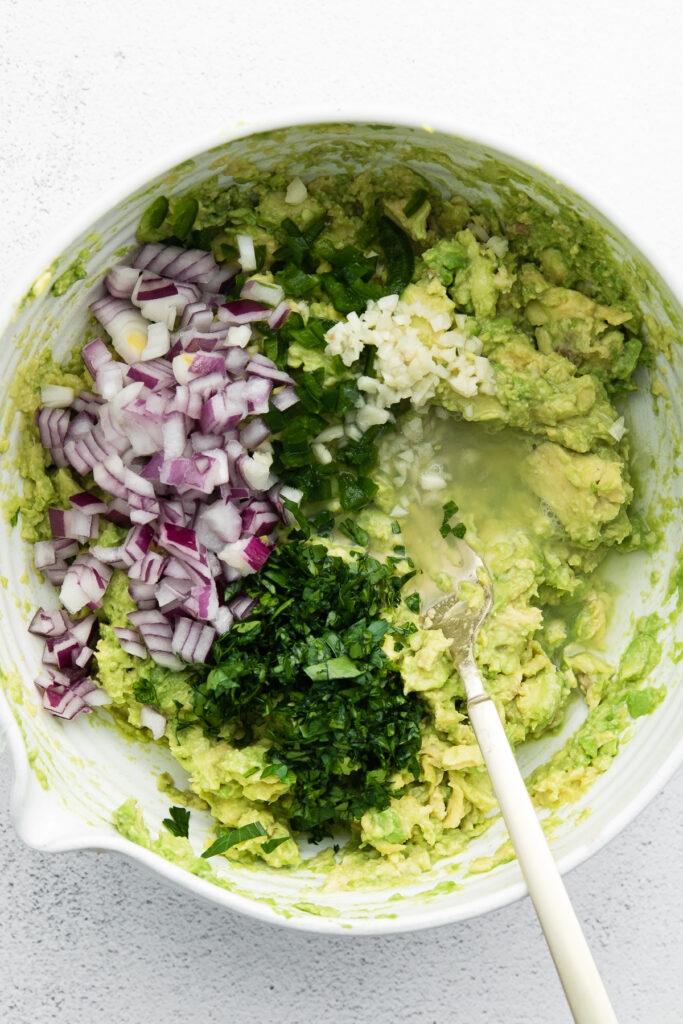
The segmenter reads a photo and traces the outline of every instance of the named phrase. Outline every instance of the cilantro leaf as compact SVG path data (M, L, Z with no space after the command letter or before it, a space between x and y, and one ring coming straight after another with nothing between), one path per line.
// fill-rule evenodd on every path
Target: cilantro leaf
M443 507L443 512L442 523L440 527L440 533L443 538L453 535L458 538L464 538L466 531L466 527L464 523L458 521L455 525L451 525L452 518L458 513L459 509L456 503L452 501L447 501Z
M262 844L261 848L264 853L269 854L285 842L287 842L289 838L288 836L272 837Z
M169 809L170 818L164 818L161 823L171 834L177 837L189 837L189 827L190 813L189 809L177 806L171 806Z
M363 547L367 547L369 543L369 537L368 533L352 520L348 519L339 524L339 530L355 543Z
M384 289L386 294L399 294L405 289L412 279L415 265L415 259L412 244L406 233L388 217L382 216L379 222L378 237L380 245L384 253L387 269L387 277Z
M403 213L406 218L409 219L417 213L423 205L426 199L428 194L426 189L420 187L415 190L410 198L406 203L403 209Z
M221 831L218 837L200 856L206 859L216 855L224 853L233 846L267 834L266 830L260 822L254 822L241 827L227 831Z
M347 679L354 678L362 674L362 669L355 665L353 661L345 655L325 661L312 664L304 667L303 670L308 677L314 681L324 680Z
M145 677L141 677L133 683L133 691L135 698L139 703L156 707L158 706L159 702L155 686L149 678Z

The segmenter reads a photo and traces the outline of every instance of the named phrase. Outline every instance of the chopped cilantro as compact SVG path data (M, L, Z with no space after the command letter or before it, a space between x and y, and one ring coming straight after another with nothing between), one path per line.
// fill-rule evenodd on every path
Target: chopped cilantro
M415 592L406 597L404 602L408 609L416 614L419 613L421 605L421 600L419 594Z
M169 810L170 817L163 819L162 824L171 834L177 837L189 837L189 827L190 813L189 809L177 806L171 806Z
M340 473L338 477L339 497L341 506L344 511L358 511L367 505L378 490L378 486L368 477L354 476L349 473Z
M388 294L401 293L411 281L414 271L415 259L411 241L404 231L388 217L384 216L379 220L378 236L379 242L384 254L387 267L387 277L384 289L384 293Z
M248 635L234 628L214 643L208 666L198 671L191 684L194 713L208 736L223 734L226 727L240 744L257 734L271 743L262 777L273 775L290 786L293 827L321 838L333 823L357 819L370 807L386 808L392 795L392 776L401 769L416 773L423 708L414 694L404 694L400 674L381 648L386 636L405 637L414 631L414 625L396 625L382 613L399 605L406 576L364 552L353 551L348 561L329 553L326 545L305 540L300 530L278 546L261 572L239 582L242 590L259 601L250 618L239 624L252 626Z
M149 678L143 676L133 682L133 692L136 700L142 704L154 706L158 706L158 698L155 686Z
M201 854L202 858L209 858L216 855L224 853L233 846L267 834L266 830L260 822L254 822L241 827L227 831L219 826L217 830L219 833L218 838Z
M277 848L289 839L289 836L272 837L264 842L261 846L262 851L266 854L273 852Z
M403 209L404 216L408 219L418 212L423 205L428 195L426 188L417 188L405 205Z
M366 531L362 529L359 525L348 519L339 524L339 530L355 543L362 547L367 547L369 542L369 536Z
M303 670L312 681L345 679L351 679L361 675L363 670L356 665L351 659L344 655L339 657L305 666Z
M466 531L465 523L459 522L451 525L451 519L458 513L459 509L456 503L452 501L447 501L443 507L443 514L442 523L440 527L441 536L445 538L451 534L458 538L464 538Z
M399 523L396 520L391 523L391 530L392 534L396 535L401 533L401 528Z

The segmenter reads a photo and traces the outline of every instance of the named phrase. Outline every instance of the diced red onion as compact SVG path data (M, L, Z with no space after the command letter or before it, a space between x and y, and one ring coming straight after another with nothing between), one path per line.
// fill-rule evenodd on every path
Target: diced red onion
M261 569L267 560L271 552L271 548L257 537L246 537L227 545L220 551L220 558L230 567L234 569L241 575L247 575Z
M45 637L52 637L62 635L69 629L72 623L70 618L62 608L51 611L47 611L41 608L35 614L28 627L29 631L33 634Z
M267 322L269 327L273 330L279 329L287 319L291 311L290 307L286 301L282 301L275 307L269 316Z
M104 403L104 399L89 392L85 391L81 391L76 397L72 407L75 412L84 412L90 415L95 416L99 415L100 406Z
M87 515L107 514L108 506L105 502L89 492L84 491L71 495L68 500L70 504L75 508Z
M270 402L274 408L282 412L296 404L299 400L294 387L285 387L280 390L272 394L270 398Z
M106 296L91 304L90 310L110 335L114 348L126 363L136 363L142 359L147 340L148 322L132 304L126 300Z
M36 542L33 547L33 551L34 563L36 570L41 571L51 566L55 566L57 562L72 557L78 553L78 542L74 540L62 539L64 540L52 540Z
M60 600L67 610L73 614L79 611L86 606L93 608L99 607L111 577L112 569L90 555L82 553L68 569L60 591Z
M112 361L105 364L96 371L93 388L95 392L107 400L111 399L123 389L124 365L117 361Z
M150 551L139 561L134 563L128 570L129 579L134 580L138 580L145 583L152 584L158 583L160 579L167 560L161 553Z
M213 620L218 612L219 605L217 591L213 580L209 583L192 586L190 593L185 599L180 607L195 618L207 621Z
M71 387L58 385L44 385L41 389L41 403L44 408L65 408L70 406L73 402L76 396L75 390Z
M97 622L96 615L90 614L80 619L76 620L69 626L68 631L71 635L75 637L81 645L85 646L89 644L95 629Z
M235 621L241 621L247 618L251 613L258 603L258 598L251 597L246 594L238 594L228 603L228 607Z
M245 376L246 367L251 358L250 354L242 347L235 346L229 348L225 353L225 361L227 373L236 381Z
M200 296L200 290L196 285L169 280L144 269L131 296L131 303L138 307L143 316L148 320L164 324L169 330L173 328L176 318L190 302L197 302ZM155 352L155 356L161 353Z
M229 325L240 325L260 321L267 321L272 309L265 304L248 299L240 299L229 302L218 308L217 313L218 319L223 323Z
M99 521L97 516L88 515L76 508L65 510L49 507L48 514L51 532L54 538L66 538L76 540L83 543L87 540L96 538L99 531Z
M241 289L240 294L241 299L250 299L259 303L263 303L274 309L284 300L284 292L281 286L274 283L252 279L245 282Z
M139 610L147 610L155 608L156 604L155 596L156 584L148 584L135 580L131 580L128 587L131 598L136 602Z
M140 712L140 723L142 727L147 728L151 731L153 739L157 740L161 739L165 732L167 719L166 717L150 705L142 705Z
M225 605L221 605L218 609L216 615L212 618L211 622L217 632L218 636L223 636L229 631L234 622L234 618L229 608Z
M58 408L45 408L37 411L36 419L40 440L43 447L49 450L56 466L64 468L67 464L67 457L65 451L65 442L70 420L70 414L69 410Z
M234 542L240 537L242 530L242 518L236 505L223 501L218 501L201 509L197 517L195 529L197 538L201 544L209 550L219 552L226 544Z
M242 270L247 273L255 271L257 266L254 241L250 235L242 234L237 234L236 238L239 260Z
M128 502L120 498L114 498L109 504L107 518L119 526L124 526L130 524L130 515L131 511Z
M140 638L139 633L135 630L122 627L114 627L113 631L118 640L121 647L129 655L143 659L147 657L147 652L145 647Z
M275 383L280 384L294 385L294 380L285 371L279 370L273 361L264 355L258 353L253 355L246 368L247 372L253 374L258 377L263 377Z
M207 331L214 320L214 311L203 302L198 301L189 303L183 311L180 322L179 329L182 331L188 328L193 328L198 331Z
M42 704L45 709L55 716L71 721L80 713L89 713L91 709L86 701L72 692L70 688L57 684L45 687L42 691Z
M180 669L182 665L172 652L172 628L168 620L161 612L151 609L130 612L128 616L131 623L137 627L144 641L150 656L156 663L172 669Z
M175 384L175 379L171 367L165 359L158 358L130 366L127 370L128 380L135 382L140 382L152 392L164 388L172 388Z
M233 266L219 268L211 254L202 250L189 250L174 246L167 246L157 243L148 243L142 247L132 263L136 268L149 270L176 281L193 282L208 290L219 292L224 284L237 274L237 268Z
M41 570L42 574L47 581L55 587L61 587L64 581L67 571L69 567L66 561L58 558L55 563Z
M111 267L104 279L105 286L111 295L116 298L123 299L130 299L140 276L140 271L134 268L119 264Z
M242 514L242 528L243 532L257 537L269 534L279 525L280 517L272 507L267 510L246 509Z
M81 355L87 369L93 379L101 367L112 361L112 356L108 349L102 340L98 338L85 345L81 351Z
M247 449L253 449L257 447L270 437L271 432L266 422L261 417L256 417L249 421L240 431L240 443Z
M165 355L170 350L171 344L168 324L164 322L153 322L148 326L147 339L147 344L143 354L145 360L154 360Z
M182 660L189 663L200 664L205 661L216 634L215 628L209 625L199 623L183 616L179 616L175 621L172 645L173 652L179 656Z

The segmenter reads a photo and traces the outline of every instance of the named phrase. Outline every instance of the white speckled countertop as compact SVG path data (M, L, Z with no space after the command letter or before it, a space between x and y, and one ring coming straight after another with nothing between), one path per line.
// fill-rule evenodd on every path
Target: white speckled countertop
M237 121L311 108L332 117L341 106L376 113L393 109L519 148L610 200L655 253L666 248L683 267L683 206L680 201L683 134L679 130L683 74L679 53L683 14L673 0L650 5L645 19L641 3L579 0L570 5L492 0L433 0L427 7L396 0L346 0L330 15L314 0L244 4L206 0L200 5L162 0L135 2L0 0L0 192L2 196L0 294L51 234L145 164ZM561 1024L570 1018L528 899L474 921L416 935L358 939L309 936L268 928L169 890L152 876L114 856L83 853L45 856L23 847L7 819L10 772L7 753L0 753L0 1020L5 1024L132 1024L260 1020L274 1024L418 1022L422 1024ZM603 850L567 877L568 886L623 1024L678 1024L683 1018L683 821L683 773L679 772L646 811Z

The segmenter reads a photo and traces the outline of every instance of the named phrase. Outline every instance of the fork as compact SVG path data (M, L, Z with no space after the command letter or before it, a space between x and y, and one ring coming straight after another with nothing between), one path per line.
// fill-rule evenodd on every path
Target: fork
M480 628L491 610L493 599L491 578L482 560L464 540L449 537L433 551L442 567L444 562L455 571L449 573L455 588L427 604L421 619L424 628L441 630L451 642L451 651L465 688L469 716L526 883L575 1021L579 1024L616 1024L617 1019L536 814L495 704L485 690L474 656L474 643ZM453 556L457 550L461 564L456 566Z

